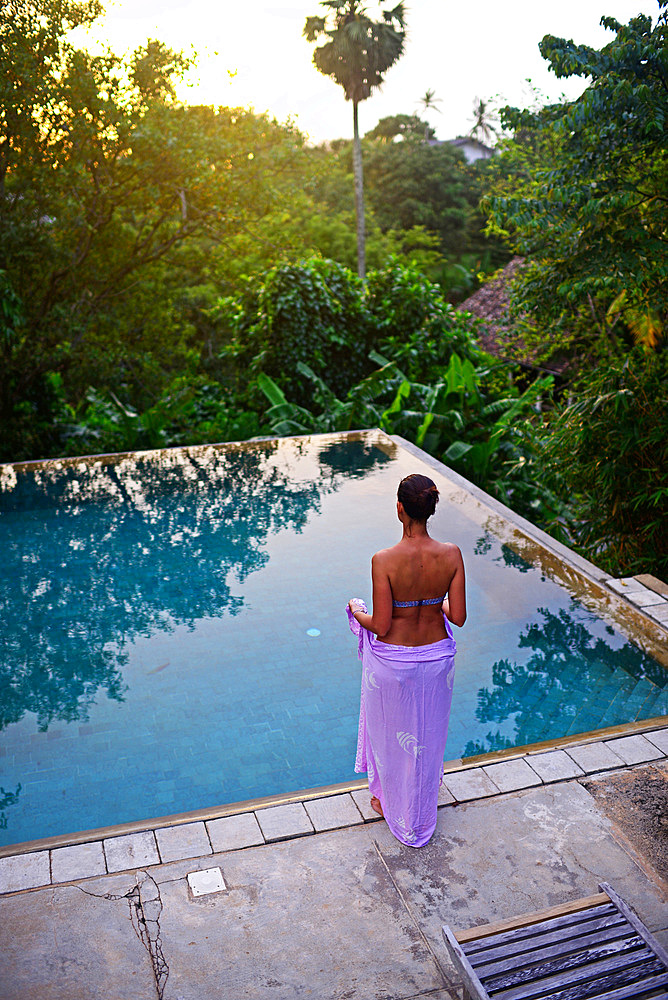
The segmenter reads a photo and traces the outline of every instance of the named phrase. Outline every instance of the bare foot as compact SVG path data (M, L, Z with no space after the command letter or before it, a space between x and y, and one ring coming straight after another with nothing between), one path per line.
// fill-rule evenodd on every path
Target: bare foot
M370 803L373 810L376 811L382 818L384 815L382 807L380 800L377 797L373 796Z

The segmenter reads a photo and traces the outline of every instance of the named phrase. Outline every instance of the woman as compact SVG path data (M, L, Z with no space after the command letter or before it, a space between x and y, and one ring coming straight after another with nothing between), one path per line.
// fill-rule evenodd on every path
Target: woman
M397 514L404 530L399 543L375 554L372 560L373 612L369 614L363 601L351 598L348 608L351 629L359 636L359 652L363 667L359 736L355 771L368 773L372 807L385 818L395 838L410 846L419 847L428 842L436 826L438 797L451 701L456 647L449 622L462 626L466 620L465 577L462 556L458 546L433 540L427 532L427 520L433 513L440 494L430 478L415 473L401 480L397 496Z

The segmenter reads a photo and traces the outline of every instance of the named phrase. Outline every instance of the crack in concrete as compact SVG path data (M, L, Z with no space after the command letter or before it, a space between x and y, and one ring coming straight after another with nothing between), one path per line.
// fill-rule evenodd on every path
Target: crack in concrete
M163 1000L164 993L169 975L169 967L163 952L161 939L160 920L162 909L162 902L158 885L148 873L144 872L145 879L135 885L127 897L130 905L131 919L136 933L149 954L155 979L158 1000Z
M121 895L110 893L98 894L79 886L80 891L95 898L113 901L127 900L129 906L131 923L136 934L148 954L155 981L157 1000L163 1000L170 969L162 948L160 921L163 906L159 887L149 873L144 871L137 874L142 876L129 891Z
M452 985L428 940L402 891L394 877L380 849L378 843L374 837L373 844L377 854L385 870L407 913L415 927L424 945L431 956L442 978L443 985L447 990Z

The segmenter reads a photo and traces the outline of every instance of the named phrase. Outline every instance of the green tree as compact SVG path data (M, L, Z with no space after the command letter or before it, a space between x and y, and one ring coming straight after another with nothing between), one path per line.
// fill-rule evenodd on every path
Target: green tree
M668 120L666 114L668 90L668 5L662 0L657 22L642 14L625 25L605 16L601 21L615 36L601 51L548 35L541 41L541 51L558 77L589 76L591 83L577 100L532 111L504 108L504 124L515 132L516 140L507 142L496 166L502 173L505 160L515 160L505 181L501 181L487 203L493 226L507 234L515 250L529 259L515 289L515 304L550 329L584 327L606 338L614 321L623 320L630 332L649 347L656 343L665 325L668 308ZM523 159L513 147L519 142L527 154Z
M447 142L432 143L423 141L426 123L416 115L399 114L382 118L362 139L365 174L366 217L369 234L367 249L368 265L373 269L385 267L391 253L401 258L406 265L417 264L431 281L437 282L452 301L461 300L475 288L478 274L495 270L510 258L501 238L485 234L486 219L478 207L481 195L488 187L487 163L469 166L460 151ZM310 189L319 211L327 206L327 220L319 213L317 225L341 224L344 213L353 215L349 181L352 170L352 143L339 140L310 151L320 161ZM314 241L313 246L324 254L351 266L351 260L334 245Z
M439 108L435 105L442 103L441 99L436 97L434 89L427 89L425 93L420 99L419 103L422 109L423 114L427 114L431 110L441 113ZM429 133L434 134L433 129L426 125L424 135L425 141L431 137Z
M398 114L400 115L387 116L380 119L374 128L365 134L365 139L389 143L406 139L419 140L434 138L434 130L422 119L416 115Z
M471 172L460 151L448 143L433 145L425 143L423 135L406 131L402 142L370 142L365 139L366 183L367 197L375 218L383 231L408 230L418 225L438 235L440 252L446 257L458 256L466 244L469 229L477 223L478 230L482 225L482 217L476 215L478 195Z
M353 107L353 157L358 253L358 275L363 278L366 270L365 257L365 228L362 160L358 118L358 104L369 97L374 89L382 84L384 75L402 54L405 40L405 10L402 1L389 11L383 7L383 20L376 22L370 18L360 0L323 0L320 6L325 8L325 16L307 17L303 33L309 43L325 37L326 41L314 50L313 61L320 73L333 78L343 89L346 100L351 100Z
M547 441L544 457L545 482L553 481L570 502L569 525L571 540L581 551L614 576L650 572L665 580L668 573L668 537L665 514L668 501L668 398L665 390L668 383L668 351L662 350L648 353L638 347L625 358L595 371L573 401L558 417Z
M13 457L36 457L57 443L49 437L58 388L54 373L65 375L67 396L81 398L89 386L114 380L119 393L127 382L146 397L134 402L147 407L189 358L188 327L178 316L178 302L188 281L206 281L206 258L240 232L251 230L266 213L276 211L303 141L297 131L241 109L184 108L174 99L174 85L188 60L152 40L125 60L108 52L95 57L70 45L65 38L69 28L89 25L101 11L100 5L63 0L29 0L4 4L0 12L0 268L3 272L1 314L11 312L11 322L4 322L0 384L0 418L5 446Z
M270 269L259 281L249 282L245 294L238 299L220 303L220 321L233 329L233 338L222 354L233 378L233 388L242 398L249 385L249 377L264 371L301 404L310 402L311 392L297 372L298 362L307 361L319 375L328 376L336 392L342 392L355 380L371 370L367 357L373 342L373 330L370 322L361 279L339 263L315 258L298 264L283 264ZM258 403L251 387L251 404Z
M476 97L474 101L473 110L473 124L468 134L473 138L488 144L491 143L496 136L497 131L498 119L495 109L491 107L490 103L480 98Z

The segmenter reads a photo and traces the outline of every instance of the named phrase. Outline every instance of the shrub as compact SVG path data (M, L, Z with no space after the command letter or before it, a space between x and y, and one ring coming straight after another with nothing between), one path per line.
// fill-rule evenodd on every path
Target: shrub
M664 579L668 576L668 534L665 522L665 511L668 498L668 398L665 391L668 380L668 350L658 351L650 355L637 348L625 361L600 368L593 373L589 383L559 417L551 435L546 441L546 470L563 481L560 490L568 489L571 509L571 530L574 542L582 552L615 576L649 571Z

